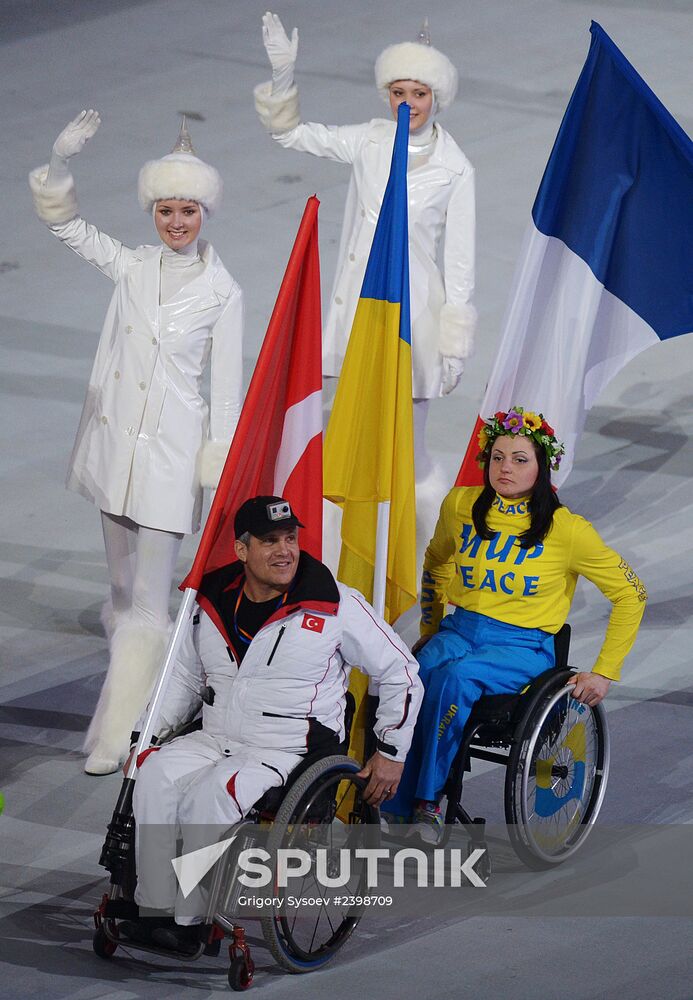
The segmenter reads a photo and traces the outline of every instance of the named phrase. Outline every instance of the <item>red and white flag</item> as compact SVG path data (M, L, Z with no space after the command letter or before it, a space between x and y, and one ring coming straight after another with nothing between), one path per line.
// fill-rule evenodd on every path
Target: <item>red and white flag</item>
M323 632L325 621L325 619L315 615L304 614L301 627L306 630L319 633Z
M301 547L317 558L322 558L322 378L320 280L317 225L318 199L313 196L308 200L240 417L193 566L180 588L198 589L203 575L234 560L234 513L244 501L256 495L277 495L286 498L305 527L301 531Z

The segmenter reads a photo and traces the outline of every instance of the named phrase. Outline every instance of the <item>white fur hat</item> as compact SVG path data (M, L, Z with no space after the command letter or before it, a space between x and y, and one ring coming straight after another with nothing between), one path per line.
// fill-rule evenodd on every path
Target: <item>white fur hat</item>
M138 181L138 196L141 207L149 213L158 200L173 199L190 200L200 203L211 217L220 205L223 189L223 182L217 170L196 156L189 136L184 117L179 136L172 152L158 160L147 161L140 171Z
M388 89L390 84L397 80L416 80L432 88L440 110L448 107L456 96L458 84L458 72L448 57L432 46L416 41L390 45L380 53L375 64L375 76L377 88L385 100L389 99Z

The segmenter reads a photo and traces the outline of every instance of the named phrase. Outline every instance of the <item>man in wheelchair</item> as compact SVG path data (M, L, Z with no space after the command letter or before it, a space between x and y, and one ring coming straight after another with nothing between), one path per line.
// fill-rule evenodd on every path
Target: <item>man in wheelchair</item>
M159 715L158 737L177 731L202 709L202 728L140 754L133 801L136 829L138 921L122 921L119 933L136 941L180 950L195 949L206 908L205 892L199 885L185 897L178 889L172 859L179 855L179 837L185 854L212 845L238 823L268 789L285 784L289 774L305 756L319 750L335 754L343 740L346 693L351 665L357 665L372 677L380 700L374 729L377 748L359 775L368 780L363 797L376 806L397 789L422 696L417 664L403 643L357 591L336 582L327 567L299 548L298 530L302 525L285 499L262 495L245 502L234 517L237 561L205 576L198 595L199 613L175 666Z
M564 449L543 417L517 406L487 419L480 433L478 458L484 474L484 487L454 487L443 502L435 532L425 554L421 598L421 639L413 648L418 657L425 696L399 790L386 809L395 817L413 822L420 838L437 844L443 831L439 802L473 704L483 695L520 692L531 680L554 665L554 637L566 620L579 574L598 587L613 605L604 642L592 671L573 674L574 699L592 708L605 697L611 681L619 678L622 662L635 640L647 596L643 585L623 557L606 545L591 524L562 505L551 485L550 471L557 468ZM445 615L446 604L455 605L453 613Z

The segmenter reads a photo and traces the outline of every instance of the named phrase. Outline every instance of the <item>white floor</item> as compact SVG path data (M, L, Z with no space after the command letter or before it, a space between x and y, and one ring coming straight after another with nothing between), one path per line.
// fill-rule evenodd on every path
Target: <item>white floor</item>
M340 166L281 150L264 134L253 111L251 90L268 75L258 27L265 6L250 0L219 0L53 4L17 1L0 5L3 230L0 252L0 420L3 484L0 542L1 753L6 807L0 826L6 872L0 894L6 913L2 995L95 997L214 996L226 985L223 966L148 978L147 965L105 967L89 956L89 907L102 891L97 849L118 788L117 777L96 781L83 776L78 748L105 664L105 643L97 616L107 589L98 514L61 485L109 292L108 281L53 242L33 214L25 178L30 168L46 161L57 132L83 106L101 111L103 128L73 165L83 216L131 245L153 239L152 222L138 209L134 184L142 161L166 153L176 137L179 111L192 112L190 125L199 154L219 166L227 186L224 207L205 232L245 291L248 307L245 376L249 379L305 200L318 193L324 292L330 289L348 173ZM455 394L432 405L428 441L454 479L488 377L516 255L553 138L588 49L590 17L600 22L684 128L693 133L691 46L693 23L690 0L618 0L590 5L580 0L442 0L425 9L409 0L379 7L361 0L295 0L279 12L301 30L298 81L304 118L339 124L384 114L372 81L372 62L384 44L415 36L427 12L434 40L460 67L460 98L443 120L477 168L479 348ZM633 762L608 791L630 822L689 822L693 819L693 786L690 775L691 589L693 426L693 338L682 337L652 349L621 372L590 415L573 473L561 499L589 518L640 573L651 593L645 623L609 708L622 719L613 753ZM484 995L495 997L553 996L692 997L683 972L691 920L606 919L587 928L576 921L459 919L439 927L428 912L393 952L372 943L315 979L289 980L266 969L256 983L266 994L351 996L372 981L382 996L410 997ZM607 608L596 590L583 586L573 607L573 662L590 665L603 634ZM666 776L624 720L647 726L656 705L658 751L671 762ZM548 977L539 944L544 939L560 958L552 974L574 977L561 988L520 955L534 950ZM188 538L179 561L182 576L195 549ZM504 942L502 963L491 943L499 934ZM654 981L670 976L666 991Z

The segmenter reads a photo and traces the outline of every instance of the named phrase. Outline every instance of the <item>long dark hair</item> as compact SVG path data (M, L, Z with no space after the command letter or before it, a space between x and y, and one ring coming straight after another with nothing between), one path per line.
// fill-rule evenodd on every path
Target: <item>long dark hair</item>
M547 455L543 448L530 438L536 455L539 471L528 505L530 516L530 527L519 536L520 548L528 549L544 540L551 527L554 511L562 506L557 494L551 487L550 470ZM477 535L488 542L494 534L488 526L486 518L496 496L496 491L491 487L489 477L489 466L492 445L484 453L484 489L474 503L472 509L472 519Z

